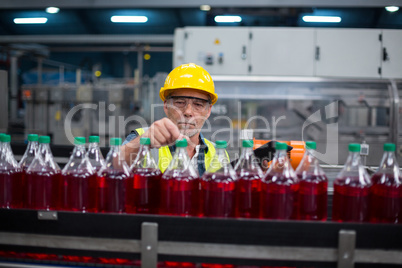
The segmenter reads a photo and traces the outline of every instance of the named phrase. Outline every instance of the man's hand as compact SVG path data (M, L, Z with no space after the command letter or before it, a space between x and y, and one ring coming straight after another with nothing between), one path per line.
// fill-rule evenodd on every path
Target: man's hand
M151 148L159 148L166 145L172 145L177 139L182 138L182 136L178 128L171 120L167 118L162 119L154 122L149 128L141 137L147 137L151 139Z

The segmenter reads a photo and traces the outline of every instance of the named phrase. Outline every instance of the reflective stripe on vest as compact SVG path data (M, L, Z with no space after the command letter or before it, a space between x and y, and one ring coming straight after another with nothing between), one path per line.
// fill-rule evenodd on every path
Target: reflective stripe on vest
M169 146L164 146L158 149L158 158L159 156L158 163L159 169L160 169L162 173L166 170L168 166L172 159L172 155L170 151ZM208 152L205 155L205 169L207 170L209 166L216 151L214 146L213 143L206 139L204 139L204 141L208 148ZM144 129L140 128L136 129L136 130L139 135L140 136L145 133Z

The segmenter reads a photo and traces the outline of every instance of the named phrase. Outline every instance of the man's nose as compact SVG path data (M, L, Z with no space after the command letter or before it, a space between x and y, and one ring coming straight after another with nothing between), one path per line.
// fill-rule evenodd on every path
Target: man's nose
M185 107L184 112L183 112L185 116L192 116L193 114L192 103L190 102L189 101Z

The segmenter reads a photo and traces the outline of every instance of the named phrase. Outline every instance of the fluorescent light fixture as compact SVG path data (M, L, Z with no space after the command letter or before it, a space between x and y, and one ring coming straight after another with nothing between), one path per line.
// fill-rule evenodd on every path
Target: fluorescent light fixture
M60 9L57 7L47 7L46 10L47 13L54 14L58 13Z
M117 23L144 23L148 21L148 18L145 16L112 16L111 19L112 22Z
M200 8L201 11L210 11L211 10L211 6L209 5L201 5Z
M399 7L395 6L388 6L384 8L389 12L395 12L399 10Z
M242 20L243 19L239 16L219 15L217 16L215 16L214 21L218 23L230 23L241 22Z
M341 22L341 17L337 16L303 16L302 19L305 22L316 22L333 23L337 23Z
M46 23L48 19L45 17L38 17L34 18L15 18L14 21L15 24L42 24Z

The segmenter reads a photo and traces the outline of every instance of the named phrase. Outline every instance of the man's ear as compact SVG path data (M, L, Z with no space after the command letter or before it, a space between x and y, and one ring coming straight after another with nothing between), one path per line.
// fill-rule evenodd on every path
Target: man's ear
M164 109L165 114L167 115L168 111L167 102L167 100L165 99L163 107Z

